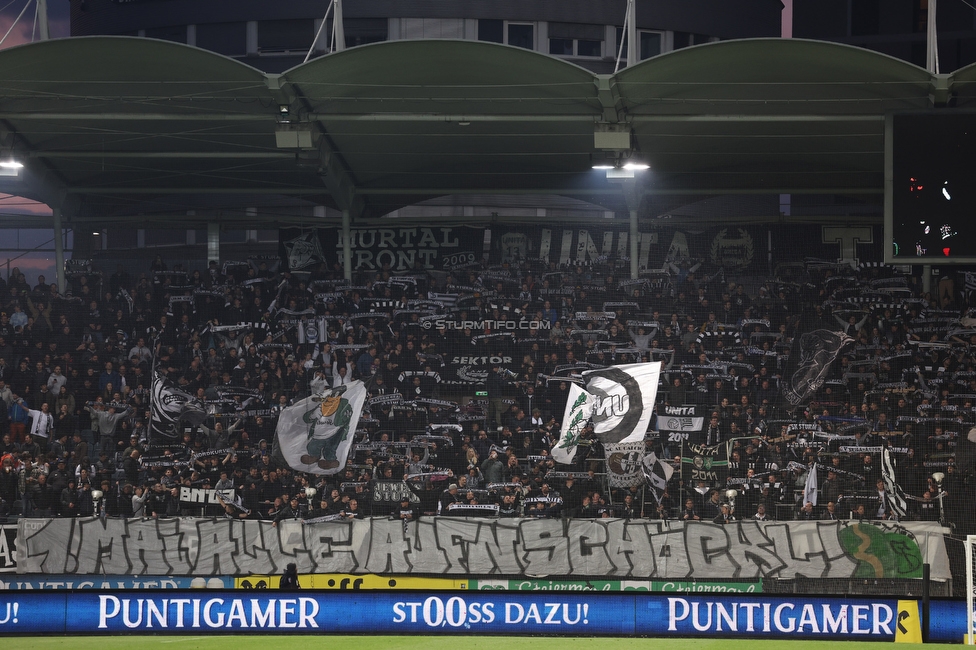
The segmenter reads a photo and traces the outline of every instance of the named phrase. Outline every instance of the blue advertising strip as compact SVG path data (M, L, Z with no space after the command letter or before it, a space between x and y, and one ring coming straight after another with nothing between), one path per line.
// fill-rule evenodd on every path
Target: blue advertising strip
M962 642L966 634L966 624L967 620L966 611L967 604L965 600L931 600L929 614L930 619L929 632L929 642L956 643Z
M0 636L7 636L37 633L54 633L63 634L66 628L67 618L67 592L58 593L52 592L30 593L14 594L0 593Z
M0 592L0 636L41 633L86 633L90 634L141 633L239 633L243 630L271 633L467 634L624 635L668 636L746 636L892 640L897 626L897 600L796 598L732 595L688 595L516 593L484 592L318 592L174 590L163 593L150 591L42 591ZM960 640L965 619L964 611L933 601L933 621L956 619L956 624L937 627L932 640Z
M0 575L0 590L67 590L84 589L93 590L160 589L191 589L194 578L182 576L101 576L53 575L35 577L18 575ZM208 589L235 588L235 579L227 576L212 576L203 579Z
M275 632L299 632L425 634L532 634L619 635L633 633L634 599L629 596L609 596L596 599L579 596L542 597L531 595L470 594L362 592L354 593L272 592L243 594L239 591L219 593L194 591L161 596L129 593L74 593L69 596L72 614L67 627L68 632L123 632L144 631L185 633L189 631L237 632L244 630Z
M657 597L637 596L636 634L652 636L676 635L699 636L720 636L730 634L770 637L825 637L854 639L893 640L898 611L896 600L767 597L738 594L729 596L716 595Z

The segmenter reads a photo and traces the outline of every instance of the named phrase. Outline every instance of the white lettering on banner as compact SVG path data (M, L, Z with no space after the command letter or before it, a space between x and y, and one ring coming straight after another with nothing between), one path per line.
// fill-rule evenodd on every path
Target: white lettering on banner
M665 415L690 416L694 416L697 408L693 406L683 406L679 407L671 406L665 406Z
M431 596L421 602L397 602L393 604L393 623L413 623L422 622L429 627L435 628L448 626L453 627L458 627L476 624L489 624L495 622L494 603L468 602L463 598L457 596L449 598L445 602L441 597Z
M782 633L805 632L816 634L846 635L850 634L893 635L892 624L895 611L886 603L873 603L869 605L822 604L819 618L816 605L809 603L799 604L787 601L773 607L771 602L733 602L729 603L693 600L676 597L668 597L668 631L675 632L688 631L687 622L696 632L754 632L758 629L767 633ZM761 611L758 621L756 614Z
M313 598L305 597L295 598L269 599L263 611L257 599L234 598L229 600L219 597L204 599L175 599L127 598L110 595L99 595L98 629L109 629L111 623L118 619L126 628L135 629L144 625L146 629L167 628L172 621L174 628L218 628L265 629L284 628L311 629L320 627L315 619L319 612L319 603Z
M18 617L19 607L19 603L15 602L11 603L7 603L4 616L0 622L0 626L9 623L17 624L19 621Z
M452 364L457 365L465 364L469 365L508 364L512 364L512 357L506 356L456 356L452 358Z
M837 258L846 262L852 262L858 258L857 251L857 245L861 243L866 244L873 244L873 227L852 227L822 226L822 243L827 244L834 243L839 244L839 248Z
M852 528L901 554L907 566L924 558L930 563L932 579L943 581L951 578L942 527L936 522L738 522L725 526L710 523L649 520L552 520L548 519L494 520L439 517L404 523L383 518L312 523L285 521L273 528L265 522L206 518L142 520L79 518L20 520L16 565L20 574L45 574L43 579L64 581L73 576L100 576L91 582L105 581L104 575L224 576L279 573L291 562L303 573L365 573L395 570L404 574L494 574L514 576L591 576L669 580L754 581L766 575L790 580L799 576L850 578L862 565L851 547ZM915 577L888 573L877 577Z
M351 229L351 248L395 248L417 246L437 248L444 247L459 247L459 241L456 235L452 237L453 227L439 228L440 236L435 235L434 229L428 228L378 229ZM420 233L420 239L415 242L413 238L417 236L418 229ZM337 250L341 250L342 246L341 241L336 246ZM377 244L377 234L379 240Z
M17 527L12 525L0 526L0 573L13 572L16 570L16 541Z
M236 493L234 489L220 490L186 487L180 487L179 501L183 503L200 504L219 504L218 497L226 501L234 501Z
M466 234L466 243L462 245L458 229L451 227L435 228L408 228L352 229L349 234L353 268L375 270L388 265L392 270L402 271L415 268L418 263L426 270L439 266L442 271L461 265L473 264L481 259L479 239L471 228ZM339 262L342 261L342 238L337 236L335 246ZM475 246L478 250L463 250L462 246Z

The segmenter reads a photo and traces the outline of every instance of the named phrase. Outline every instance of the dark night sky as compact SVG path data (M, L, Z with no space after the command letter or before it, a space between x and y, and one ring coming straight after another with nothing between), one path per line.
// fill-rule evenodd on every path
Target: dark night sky
M0 48L3 49L31 41L35 11L34 0L0 0L0 39L6 33L28 1L30 6L24 14L14 30ZM52 38L66 37L70 35L70 24L69 19L70 7L69 0L48 0L48 7L50 31Z

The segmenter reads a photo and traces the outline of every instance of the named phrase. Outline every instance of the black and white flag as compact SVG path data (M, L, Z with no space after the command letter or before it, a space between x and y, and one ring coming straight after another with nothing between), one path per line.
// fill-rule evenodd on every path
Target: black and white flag
M674 468L670 465L661 461L654 452L651 452L642 458L642 469L645 481L647 486L650 490L656 502L660 503L668 483L674 472Z
M892 513L900 520L906 518L908 514L908 505L906 495L897 481L894 462L889 449L885 448L882 452L882 477Z
M836 360L844 348L854 343L854 339L841 332L835 332L821 329L799 335L794 339L791 351L785 367L782 384L782 393L785 400L793 407L809 403L824 382L831 364Z
M202 423L207 417L207 411L205 405L195 397L173 385L170 381L157 372L153 378L151 393L150 437L153 441L163 438L173 439L178 437L182 434L181 427L184 422L191 426L196 426Z
M584 372L585 391L593 397L593 409L591 417L595 436L603 443L626 443L643 441L650 421L655 402L661 366L660 361L650 363L621 365Z
M558 441L551 450L554 460L564 464L573 462L582 430L588 423L592 425L594 436L604 445L636 443L642 446L654 406L661 366L660 362L630 364L590 370L583 373L584 386L571 385ZM627 471L627 481L640 479L634 471ZM631 451L620 451L621 458L630 458Z

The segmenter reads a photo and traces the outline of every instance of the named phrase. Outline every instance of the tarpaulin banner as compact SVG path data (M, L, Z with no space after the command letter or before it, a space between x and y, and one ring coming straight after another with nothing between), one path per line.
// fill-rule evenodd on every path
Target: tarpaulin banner
M387 269L396 273L416 269L448 271L481 262L483 256L485 228L464 226L439 226L429 227L354 228L350 231L351 241L352 269L371 271ZM309 270L322 263L331 268L342 265L341 228L305 229L290 228L279 230L280 255L291 271Z

